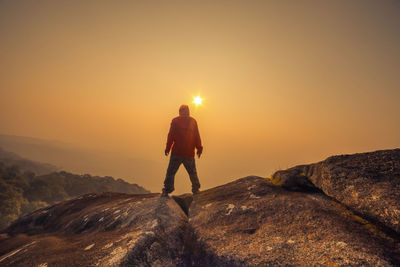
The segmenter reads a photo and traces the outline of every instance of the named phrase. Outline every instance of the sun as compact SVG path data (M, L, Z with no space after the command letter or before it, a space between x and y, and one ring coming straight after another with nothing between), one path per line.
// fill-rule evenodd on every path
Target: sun
M197 106L201 105L203 100L200 96L196 96L195 98L194 96L193 103Z

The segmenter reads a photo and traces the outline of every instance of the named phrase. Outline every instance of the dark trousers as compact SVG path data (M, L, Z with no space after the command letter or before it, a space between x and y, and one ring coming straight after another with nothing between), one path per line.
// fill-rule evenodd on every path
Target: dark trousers
M197 174L195 163L195 158L193 157L182 157L175 155L171 154L169 164L167 171L166 176L164 183L164 189L167 193L171 193L174 189L174 181L175 175L179 168L182 162L189 175L192 185L192 192L195 192L199 190L200 186L199 180Z

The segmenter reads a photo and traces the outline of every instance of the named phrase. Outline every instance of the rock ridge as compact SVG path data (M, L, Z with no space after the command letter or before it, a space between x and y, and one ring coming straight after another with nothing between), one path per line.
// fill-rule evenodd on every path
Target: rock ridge
M368 153L331 157L319 163L299 166L275 173L271 179L254 176L245 177L221 186L205 190L194 196L190 194L162 198L159 194L134 195L114 193L90 194L38 210L19 219L0 235L0 266L205 266L400 266L400 243L393 222L393 208L399 200L395 192L389 191L397 189L399 158L400 149ZM394 231L388 234L383 232L374 222L365 219L374 214L375 202L368 202L362 199L370 193L381 192L379 199L383 199L385 204L389 203L387 214L378 220ZM354 201L353 193L358 193L358 202Z
M323 161L313 164L296 166L287 170L279 171L273 174L272 181L277 184L292 187L299 182L301 188L303 180L307 180L315 187L319 189L329 196L348 207L355 212L381 226L393 234L400 235L400 149L392 150L381 150L373 152L348 155L332 156Z

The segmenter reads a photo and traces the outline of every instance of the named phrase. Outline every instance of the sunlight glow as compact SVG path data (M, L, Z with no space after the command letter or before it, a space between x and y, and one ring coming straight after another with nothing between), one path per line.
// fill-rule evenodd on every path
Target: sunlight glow
M197 106L201 105L203 100L200 96L196 96L195 98L194 96L193 103Z

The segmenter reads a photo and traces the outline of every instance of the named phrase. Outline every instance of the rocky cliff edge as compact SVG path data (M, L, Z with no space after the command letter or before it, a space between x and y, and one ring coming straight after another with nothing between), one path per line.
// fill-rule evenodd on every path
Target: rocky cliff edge
M218 187L203 191L195 196L185 195L163 198L158 194L133 195L114 193L90 194L36 211L17 220L0 237L0 266L233 266L400 266L400 251L398 230L400 150L387 150L368 153L333 157L315 164L299 166L275 173L270 179L252 176L246 177Z

